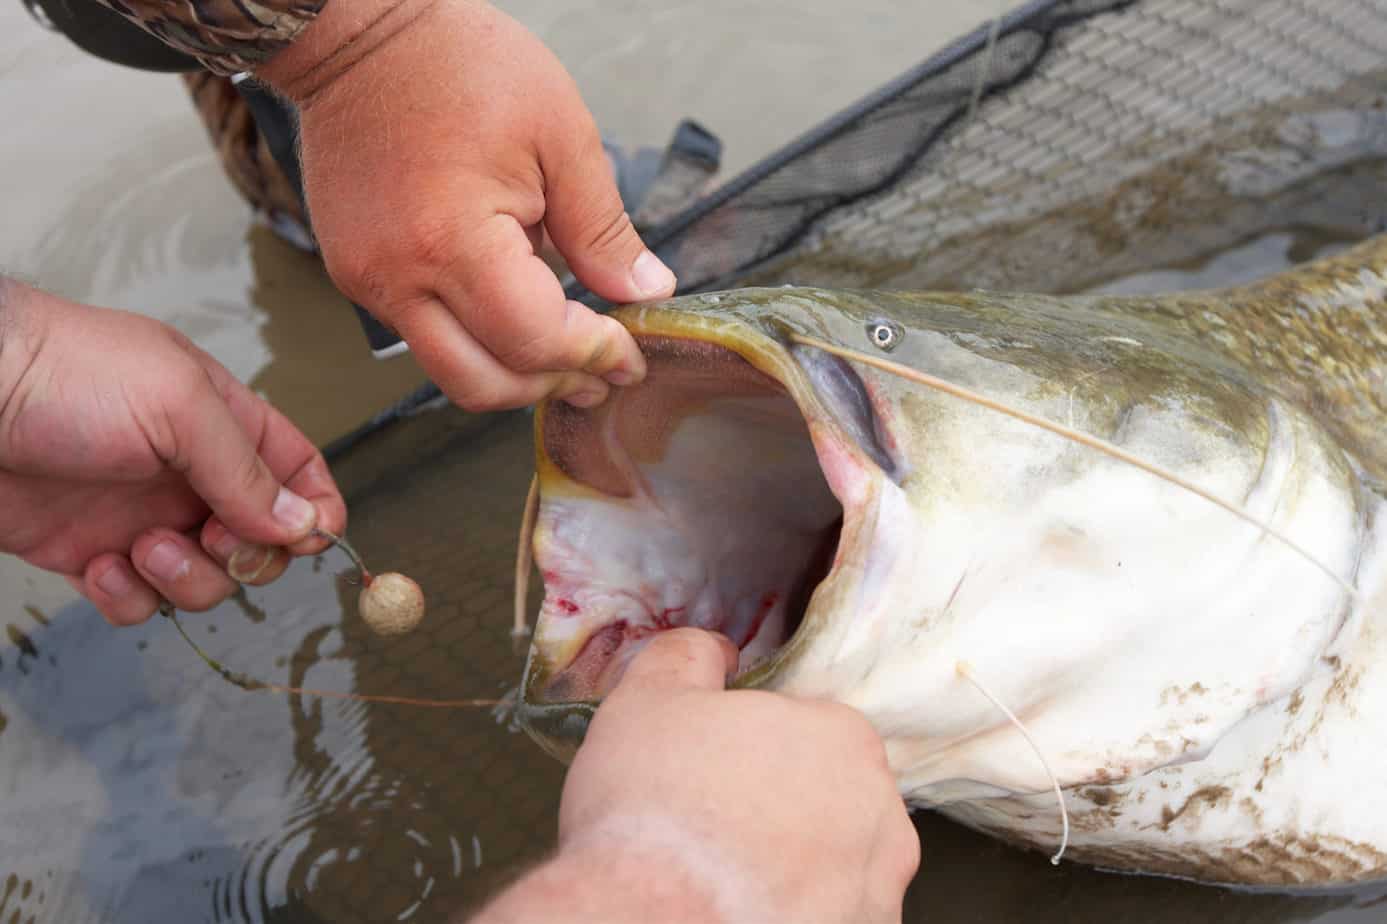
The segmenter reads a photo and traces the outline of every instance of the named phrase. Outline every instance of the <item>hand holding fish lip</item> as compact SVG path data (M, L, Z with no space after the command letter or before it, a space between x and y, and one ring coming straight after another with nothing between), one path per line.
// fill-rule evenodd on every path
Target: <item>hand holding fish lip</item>
M0 550L62 575L117 626L142 622L154 613L162 596L185 610L207 610L235 591L235 579L262 585L281 575L291 554L316 554L327 544L308 535L315 523L336 532L346 521L345 505L320 454L299 430L212 359L167 325L128 313L79 305L0 279Z
M619 302L665 297L674 290L674 276L644 247L626 214L596 127L570 78L553 54L519 24L485 3L420 0L355 0L329 6L304 35L257 74L299 103L305 187L314 225L329 272L341 288L401 334L424 369L454 402L471 411L521 406L549 396L587 407L605 400L609 385L639 382L646 370L638 348L620 324L564 297L558 278L536 252L546 232L580 280L601 296Z
M883 742L859 713L846 706L755 691L725 691L725 677L736 667L736 650L724 637L686 627L660 634L637 656L599 710L566 778L560 812L559 853L549 870L539 869L528 881L572 874L586 906L602 920L899 921L904 893L920 862L919 840L888 769ZM497 918L544 919L543 909L525 904L543 892L521 882L492 907Z

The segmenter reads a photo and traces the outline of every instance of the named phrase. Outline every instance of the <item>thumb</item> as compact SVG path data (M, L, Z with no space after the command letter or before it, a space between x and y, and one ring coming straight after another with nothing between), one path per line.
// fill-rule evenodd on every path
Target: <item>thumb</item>
M676 285L675 275L642 242L624 207L607 157L595 128L572 155L558 160L558 167L543 162L546 189L545 226L553 243L565 259L576 277L598 296L619 303L658 299L672 295Z
M738 661L738 649L728 638L720 634L695 628L682 627L657 634L631 662L613 691L655 687L667 689L688 687L712 690L723 690L729 677L734 674Z
M231 533L245 541L275 546L289 546L306 538L317 522L317 509L312 503L280 484L224 398L208 378L202 377L199 385L184 393L168 413L178 454L169 463L184 474L193 490L199 495ZM263 431L269 422L261 419L259 429Z

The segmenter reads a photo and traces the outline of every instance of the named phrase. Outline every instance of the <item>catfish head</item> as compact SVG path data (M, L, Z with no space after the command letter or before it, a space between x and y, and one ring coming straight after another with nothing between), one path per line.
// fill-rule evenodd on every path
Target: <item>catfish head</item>
M1161 300L988 294L907 295L780 288L688 297L617 311L648 357L649 377L591 410L548 402L536 414L539 510L532 547L545 589L526 670L519 717L536 740L562 759L577 746L592 712L638 650L660 631L686 625L722 632L742 651L736 685L833 700L858 708L882 735L903 795L920 806L1050 789L1045 769L979 683L1025 723L1062 785L1112 783L1206 754L1237 724L1321 671L1353 621L1351 598L1334 575L1352 575L1363 533L1355 469L1309 414L1232 360L1167 328ZM914 369L988 396L992 401L1088 432L1241 507L1275 534L1147 470L900 374Z

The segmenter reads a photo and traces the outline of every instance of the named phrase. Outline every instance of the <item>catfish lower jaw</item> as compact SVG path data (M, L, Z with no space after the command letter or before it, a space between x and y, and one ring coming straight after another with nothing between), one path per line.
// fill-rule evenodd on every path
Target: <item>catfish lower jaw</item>
M528 672L526 698L531 707L598 701L613 687L631 660L659 631L688 625L724 633L741 649L740 674L765 665L796 632L816 589L836 563L844 509L828 483L845 453L896 467L883 447L867 396L849 387L856 374L835 368L841 389L820 407L820 384L811 373L800 384L813 388L813 428L788 388L731 349L711 341L638 334L650 371L641 385L616 391L607 403L593 410L548 404L539 416L541 500L534 550L546 587ZM861 418L845 426L842 409ZM803 371L801 356L790 361Z
M571 761L584 737L598 704L594 702L578 702L552 703L532 701L528 696L522 696L515 713L515 718L528 735L553 757L566 764Z

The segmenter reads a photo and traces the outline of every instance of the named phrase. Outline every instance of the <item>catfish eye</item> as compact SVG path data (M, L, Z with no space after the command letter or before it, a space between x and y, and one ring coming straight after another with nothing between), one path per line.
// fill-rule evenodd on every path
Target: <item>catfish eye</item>
M889 322L878 321L867 324L868 335L873 345L882 350L888 352L895 348L901 339L902 333L898 325Z

